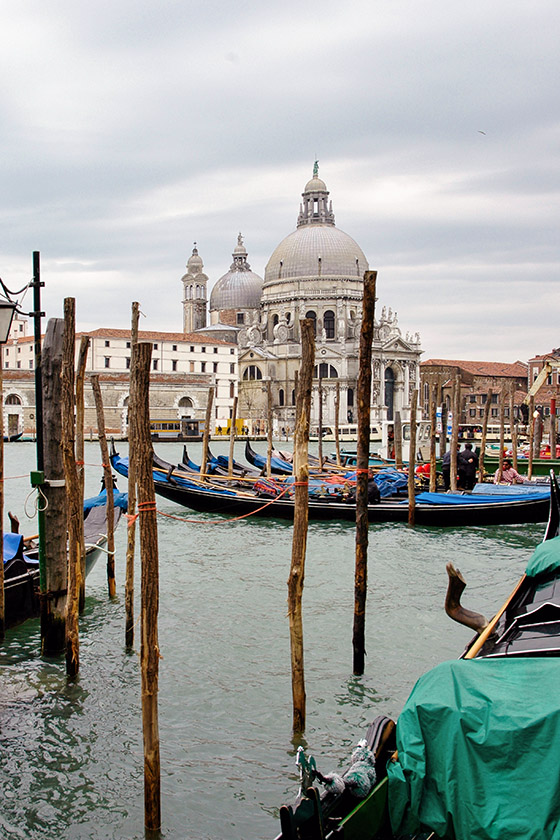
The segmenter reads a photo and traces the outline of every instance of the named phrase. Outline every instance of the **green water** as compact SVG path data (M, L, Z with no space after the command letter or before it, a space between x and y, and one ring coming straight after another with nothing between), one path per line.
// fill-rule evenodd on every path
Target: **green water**
M218 517L190 512L159 498L158 509L176 518L158 517L161 597L159 623L161 656L159 705L162 779L162 836L171 840L272 839L278 831L277 808L297 793L291 725L290 654L286 602L292 538L290 523L254 519L216 524ZM440 530L381 524L370 528L366 674L359 678L352 676L352 628L355 531L351 523L310 523L303 604L307 703L306 743L324 773L341 767L370 720L380 713L396 716L419 674L441 660L457 656L472 635L445 617L446 561L452 558L468 580L464 604L489 615L500 606L522 572L527 557L545 530L542 525ZM81 621L80 675L74 683L67 680L63 661L46 661L39 655L39 626L36 620L9 631L0 652L0 836L5 840L143 838L143 782L138 631L134 654L124 652L124 566L126 530L122 524L117 531L117 599L108 600L104 564L98 565L87 580L87 609ZM35 461L33 444L19 443L5 445L5 508L18 513L25 533L36 533L36 520L26 520L23 504L31 490L27 476ZM87 494L97 493L101 471L98 446L87 444ZM180 444L160 444L157 452L171 462L181 458ZM191 446L193 459L199 460L200 445ZM212 446L214 451L227 453L226 443Z

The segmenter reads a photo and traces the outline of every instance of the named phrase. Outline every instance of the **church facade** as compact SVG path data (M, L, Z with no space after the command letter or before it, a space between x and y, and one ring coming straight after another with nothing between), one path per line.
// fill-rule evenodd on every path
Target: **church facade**
M322 390L323 423L334 423L336 392L340 392L340 423L357 422L357 387L364 273L369 267L366 256L355 240L337 227L328 191L315 163L313 175L304 188L295 230L282 239L271 255L262 278L251 270L243 238L239 235L229 272L217 281L210 296L210 325L200 330L238 343L239 416L256 419L266 417L267 381L271 381L274 420L277 431L293 429L295 418L295 387L301 360L300 319L311 318L315 324L316 360L312 401L312 424L318 424L319 386ZM371 420L392 420L397 410L407 419L413 390L419 387L420 340L419 333L402 335L396 313L384 306L375 321L373 352Z

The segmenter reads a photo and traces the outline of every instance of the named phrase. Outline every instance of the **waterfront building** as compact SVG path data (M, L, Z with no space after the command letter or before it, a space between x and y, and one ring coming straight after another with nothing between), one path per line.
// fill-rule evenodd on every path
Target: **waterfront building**
M215 388L212 433L218 425L226 429L237 388L237 346L217 338L210 339L199 333L184 334L141 331L138 340L152 342L152 356L150 378L150 418L169 421L185 419L201 421L205 418L209 387ZM131 330L100 329L89 332L90 346L86 367L85 408L85 432L96 432L97 426L94 397L89 382L90 373L98 373L103 397L107 433L123 437L128 434L128 408L131 355ZM2 369L4 384L4 428L8 434L24 433L31 434L35 431L34 338L25 334L20 338L19 328L2 348ZM82 332L76 335L76 358L78 354Z

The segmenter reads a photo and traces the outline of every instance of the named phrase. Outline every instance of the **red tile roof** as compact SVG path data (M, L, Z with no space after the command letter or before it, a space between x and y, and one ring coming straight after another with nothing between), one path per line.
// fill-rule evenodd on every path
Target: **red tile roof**
M457 367L475 375L481 376L508 377L527 377L527 366L524 362L517 361L513 363L478 361L453 360L437 359L428 359L421 362L421 368L428 366Z

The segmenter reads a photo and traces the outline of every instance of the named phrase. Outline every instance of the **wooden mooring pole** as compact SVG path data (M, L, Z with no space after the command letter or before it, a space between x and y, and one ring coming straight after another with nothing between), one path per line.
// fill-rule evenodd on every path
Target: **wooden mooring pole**
M359 353L359 369L357 389L358 429L357 454L356 507L356 540L353 639L353 674L358 675L364 674L365 662L365 615L367 588L368 518L368 481L370 430L370 413L372 370L372 346L374 330L375 298L377 271L367 271L364 275L364 288Z
M85 371L90 341L90 336L82 335L80 343L76 377L76 461L81 502L83 506L85 479L85 468L84 429L85 407L84 391L85 383ZM80 559L79 611L83 612L85 605L85 580L86 576L85 559L85 544L83 522L81 532Z
M309 476L308 455L309 429L311 402L312 379L315 355L314 324L313 319L302 319L300 323L302 346L302 359L298 382L296 406L296 421L294 433L294 461L295 493L292 550L290 574L288 581L288 611L290 635L293 711L293 732L299 734L305 732L306 712L306 696L305 691L302 604L308 524L308 480Z
M535 404L534 395L529 396L529 442L528 465L528 479L531 480L533 475L534 443L535 437Z
M340 383L338 379L336 383L335 402L335 444L336 460L337 466L341 467L340 448L339 423L340 423Z
M238 402L238 396L234 396L233 403L230 431L229 449L228 470L229 475L232 476L233 474L234 450L234 446L236 434L236 426Z
M96 408L98 435L101 453L105 487L107 496L107 571L108 593L111 598L116 597L115 567L114 518L114 505L112 472L108 449L105 426L103 403L98 374L91 374L91 385L94 396Z
M266 470L266 474L269 479L271 476L272 441L272 424L273 420L272 415L272 384L270 378L267 381L267 447Z
M410 441L408 471L408 525L412 528L415 524L415 475L416 453L417 425L416 419L417 415L418 391L415 389L412 395L410 411Z
M4 458L3 435L3 414L2 365L0 361L0 532L3 536L4 495ZM5 626L6 622L5 617L4 576L4 563L0 561L0 640L5 639Z
M436 492L437 486L437 472L436 468L437 454L436 448L437 438L437 415L438 383L434 382L431 386L430 391L430 475L429 492Z
M320 469L322 469L323 463L323 394L322 377L319 375L318 384L318 454Z
M487 394L487 397L484 409L481 438L481 441L479 457L479 481L482 483L484 479L484 460L487 436L487 430L491 404L493 391L490 387Z
M397 410L394 414L393 431L393 439L395 463L395 469L403 469L402 427L401 413ZM390 458L390 453L388 450L386 457Z
M125 646L128 650L132 650L134 642L134 565L136 534L136 519L130 518L127 532L127 538L125 584ZM137 401L136 391L137 383L136 377L131 375L129 393L128 416L129 466L128 477L128 513L133 517L136 511L136 482L137 470L135 456L137 450L136 439L136 423ZM137 363L139 308L139 302L133 302L131 318L131 371L136 369Z
M44 656L57 656L65 650L66 637L67 563L67 497L65 483L63 458L60 443L62 436L62 382L61 378L64 325L63 319L49 319L42 349L43 456L45 479L42 489L45 498L39 498L39 503L44 510L45 576L45 589L41 593L41 649Z
M80 566L80 555L83 542L83 500L80 495L80 485L75 454L75 298L66 298L64 302L64 325L62 368L62 436L61 440L66 486L68 517L68 582L66 628L66 671L69 676L76 676L79 670L79 600L81 571Z
M515 417L515 387L513 387L510 394L510 429L512 445L512 463L513 467L517 472L518 462L518 447L517 424Z
M212 386L208 389L208 394L205 419L205 427L203 433L201 468L201 477L202 481L206 481L208 462L209 441L211 433L212 413L214 394L214 387Z
M159 573L157 522L155 495L153 480L153 450L150 432L149 411L149 384L152 344L147 342L139 342L135 356L135 369L130 374L136 378L136 426L134 459L136 463L141 565L141 653L142 710L144 757L144 786L145 828L151 831L159 830L161 824L160 757L158 711L159 648L158 641Z

